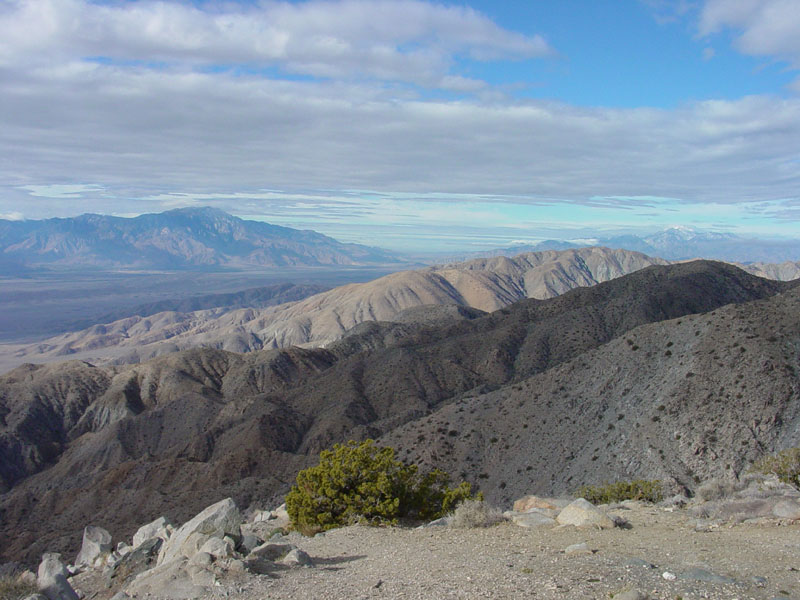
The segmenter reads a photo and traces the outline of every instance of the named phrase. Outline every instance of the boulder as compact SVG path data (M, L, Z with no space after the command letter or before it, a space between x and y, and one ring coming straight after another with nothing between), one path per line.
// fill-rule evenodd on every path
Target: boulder
M547 527L556 525L556 519L536 511L530 511L532 512L518 513L513 513L511 517L512 522L519 526L529 528Z
M519 513L524 513L533 508L542 509L556 510L558 509L557 505L546 499L533 495L529 495L515 501L513 507L513 511Z
M794 499L787 499L777 502L773 507L772 512L775 517L795 520L800 519L800 502Z
M263 543L264 541L257 536L253 534L247 533L249 534L243 534L242 539L238 547L239 551L246 555L250 553L254 549Z
M312 559L307 553L302 550L295 548L288 553L281 561L282 564L288 566L293 567L297 566L312 567L314 566Z
M250 552L249 557L256 557L263 558L274 561L287 555L296 548L295 545L283 543L274 543L268 542L257 547Z
M64 565L60 559L60 555L56 553L44 553L38 571L37 584L42 594L46 596L49 600L79 600L79 597L68 581L68 573Z
M135 548L142 544L145 541L152 538L159 538L165 541L170 537L173 527L170 521L162 516L148 524L140 527L134 535L132 541L132 547Z
M206 595L209 590L205 586L199 585L193 581L193 577L186 571L187 560L183 557L164 563L137 575L127 587L126 592L130 597L142 597L148 595L170 600L186 600L200 598Z
M215 537L220 539L228 535L236 539L240 536L241 514L232 499L228 498L208 507L175 531L164 544L158 559L158 565L172 561L182 556L189 557L198 551L208 538ZM203 542L198 541L204 537Z
M583 498L578 498L563 509L559 514L556 520L560 525L573 525L577 527L589 527L605 529L614 527L615 523L607 514Z
M234 556L234 544L230 537L222 538L216 538L212 537L207 540L199 550L199 553L207 553L216 559L227 558Z
M112 587L118 584L122 587L135 576L155 566L158 555L164 541L159 538L150 538L141 544L134 550L121 557L109 570L105 571L105 579L107 587Z
M84 529L82 546L77 556L75 563L78 566L97 567L102 566L105 562L106 556L112 551L112 539L110 533L106 530L100 527L92 526L88 526Z

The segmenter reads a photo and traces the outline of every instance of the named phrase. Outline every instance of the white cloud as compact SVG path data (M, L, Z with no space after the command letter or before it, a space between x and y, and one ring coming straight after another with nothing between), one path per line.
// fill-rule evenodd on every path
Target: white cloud
M145 1L104 5L82 0L13 0L0 9L0 64L50 64L54 59L65 62L77 58L96 57L147 64L163 61L169 65L242 65L255 66L274 65L291 72L324 77L368 77L433 85L446 75L455 56L462 55L481 60L534 58L549 55L552 50L541 36L527 36L501 28L485 16L469 8L434 4L413 0L346 0L334 2L316 0L300 3L274 2L251 6L231 4L205 4L203 9L185 3Z
M20 186L20 188L25 190L32 196L48 198L62 199L79 198L83 196L100 192L105 189L101 186L90 184L50 184L46 185L30 185Z
M706 35L716 33L726 28L738 30L738 36L735 41L736 47L744 53L754 55L773 56L787 61L795 68L800 68L800 6L796 0L707 0L701 11L699 27L701 34Z
M5 220L16 221L23 220L24 216L22 212L14 211L16 212L4 213L0 213L0 219Z

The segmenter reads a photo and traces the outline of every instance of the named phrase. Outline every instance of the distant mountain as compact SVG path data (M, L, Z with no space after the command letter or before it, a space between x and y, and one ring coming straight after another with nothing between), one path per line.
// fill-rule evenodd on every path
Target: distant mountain
M42 266L142 269L190 269L220 267L354 265L397 263L399 259L386 251L356 244L345 244L314 231L293 229L235 217L220 210L206 207L177 209L157 214L145 214L135 218L124 218L93 214L86 214L72 218L57 218L38 221L0 221L0 265L9 265L6 269Z
M299 469L314 463L320 450L348 439L381 438L396 445L400 458L446 468L482 488L488 500L496 502L532 491L546 494L567 492L580 484L614 478L662 478L668 490L696 485L695 477L734 477L765 452L798 443L798 359L792 352L800 336L799 297L795 284L760 279L724 263L702 262L649 267L632 274L546 300L526 299L486 315L470 310L396 323L367 323L327 349L287 349L237 354L215 349L194 349L126 367L100 367L78 361L43 366L25 365L0 378L0 491L0 559L37 560L43 551L75 552L86 523L104 526L116 537L128 537L139 525L163 514L179 523L215 500L232 495L240 506L266 503L285 492Z
M517 245L485 251L457 255L459 260L466 260L470 258L509 255L521 252L535 252L554 249L559 250L589 246L597 246L634 251L674 261L701 259L713 259L742 264L759 263L781 263L789 261L800 261L800 240L765 240L748 238L728 233L709 232L689 227L672 227L648 236L627 235L607 237L598 237L585 242L574 242L559 240L546 240L535 244ZM453 260L452 256L444 260Z
M34 344L0 347L0 371L25 362L61 360L66 356L98 362L136 362L167 353L199 346L219 348L239 352L293 346L316 346L328 344L342 337L347 330L365 321L392 320L403 310L426 305L458 305L490 312L526 298L551 298L577 287L591 286L665 261L634 252L601 248L583 248L578 250L552 251L523 254L513 258L499 257L431 267L422 270L397 272L366 283L345 285L294 303L260 309L249 307L236 310L218 309L190 312L167 312L131 317L50 338Z

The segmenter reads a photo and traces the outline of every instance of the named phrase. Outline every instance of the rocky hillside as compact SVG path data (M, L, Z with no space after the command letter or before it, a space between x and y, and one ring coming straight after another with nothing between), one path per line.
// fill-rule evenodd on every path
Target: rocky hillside
M732 475L757 453L790 443L796 433L797 390L798 294L790 284L759 279L722 263L697 262L670 266L655 266L593 287L576 289L549 300L525 300L487 315L465 310L393 323L365 323L328 349L286 349L239 354L200 348L125 367L99 367L80 362L20 367L0 379L0 476L6 491L0 499L0 552L6 557L37 556L44 550L75 548L82 527L97 514L108 515L105 525L116 535L130 535L134 526L163 514L179 522L216 499L232 495L242 507L284 492L298 469L311 463L319 450L349 438L380 437L397 445L402 457L442 465L480 485L491 500L545 488L556 493L579 483L617 476L662 476L674 486L692 486L694 474Z
M144 317L136 316L47 339L39 343L22 346L4 346L0 351L0 365L7 369L27 361L63 360L67 356L94 362L132 363L187 348L208 347L240 352L273 348L326 345L342 337L347 330L364 321L391 320L400 312L413 307L451 304L492 311L526 298L550 298L577 287L595 285L664 261L633 252L598 248L582 248L560 252L553 251L525 254L512 258L500 257L394 273L367 283L345 285L300 301L271 308L214 309L190 312L163 312Z
M5 264L25 267L40 266L79 268L178 269L206 267L354 265L398 262L397 257L378 249L355 244L345 244L313 231L292 229L255 221L244 220L213 208L183 208L156 214L145 214L135 218L125 218L93 214L87 214L72 218L56 218L38 221L0 221L0 256Z

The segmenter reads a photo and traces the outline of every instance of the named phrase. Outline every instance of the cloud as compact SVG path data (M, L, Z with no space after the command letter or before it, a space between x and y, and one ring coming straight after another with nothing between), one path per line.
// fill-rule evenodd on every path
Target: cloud
M12 212L8 213L0 213L0 219L4 220L17 221L25 219L23 213L19 212Z
M68 67L3 73L0 82L0 176L7 182L29 186L52 182L97 182L109 188L132 188L131 194L149 195L148 190L209 192L225 189L364 189L382 191L509 194L561 198L648 195L732 201L797 195L800 173L795 159L800 155L800 100L759 97L694 103L675 110L580 108L556 102L511 101L484 105L477 101L441 101L399 97L386 87L343 82L286 81L219 73L177 73L103 65L81 68Z
M700 13L699 28L701 35L710 35L728 28L738 30L735 45L741 52L752 55L773 56L788 62L795 68L800 68L800 11L796 0L707 0Z
M272 65L292 73L331 78L366 77L434 86L447 74L456 55L478 60L523 59L547 56L553 51L541 35L528 36L501 28L485 16L467 7L438 5L414 0L345 0L340 2L312 1L299 3L275 2L252 5L206 3L198 7L188 3L147 1L101 4L80 0L13 0L0 9L0 64L42 65L92 57L133 66L256 68Z
M103 191L103 187L98 185L90 184L49 184L47 185L32 185L20 186L21 189L25 190L32 196L59 199L66 199L77 198Z

